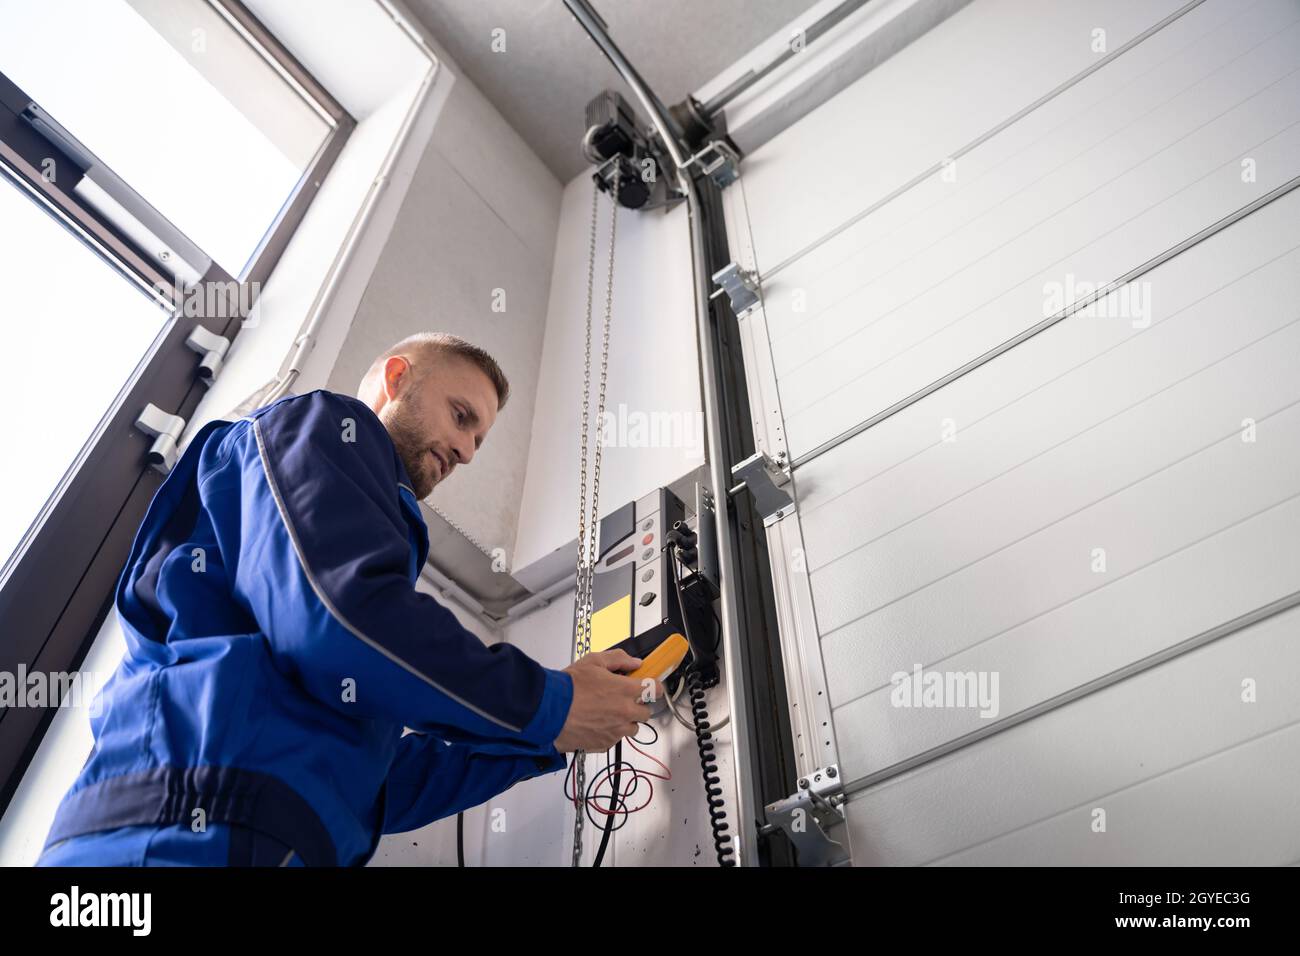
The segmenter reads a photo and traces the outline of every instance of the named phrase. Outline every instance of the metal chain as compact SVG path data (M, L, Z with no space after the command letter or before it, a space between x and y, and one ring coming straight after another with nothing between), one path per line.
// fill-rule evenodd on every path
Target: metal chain
M586 502L589 394L590 390L590 355L595 255L597 232L598 191L593 184L589 244L586 307L586 339L582 401L579 487L580 497L578 516L578 540L575 579L575 660L585 655L589 649L589 639L584 640L584 634L589 634L589 619L585 588ZM585 787L585 752L579 750L574 753L575 773L575 822L571 866L580 866L585 809L582 805Z
M589 411L591 384L591 343L598 208L600 190L593 188L588 264L586 311L586 329L581 427L579 526L575 600L575 623L576 659L590 653L592 593L597 544L598 505L603 442L599 433L604 417L612 309L615 239L618 204L611 196L611 209L607 280L597 411L598 433L592 464L592 494L589 518L586 503L589 431ZM581 866L582 840L585 821L585 751L574 753L576 815L571 866Z

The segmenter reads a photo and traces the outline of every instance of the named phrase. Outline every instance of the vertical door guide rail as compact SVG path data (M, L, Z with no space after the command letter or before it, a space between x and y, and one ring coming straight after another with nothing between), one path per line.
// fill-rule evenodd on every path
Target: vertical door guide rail
M766 529L790 708L798 773L803 778L818 768L839 763L825 671L797 508L793 515L773 523ZM775 369L760 290L760 303L739 322L756 448L774 457L787 451ZM745 269L753 269L756 263L742 179L722 193L727 233L734 260Z
M712 338L709 296L711 277L706 261L702 204L690 173L679 167L678 178L688 199L697 318L697 344L702 377L702 390L708 447L708 465L716 502L716 520L721 588L721 615L732 742L736 810L732 843L739 865L754 865L757 860L757 808L754 783L747 756L751 751L748 703L745 692L749 680L744 673L738 622L736 561L731 549L731 536L727 500L730 463L723 459L721 415L717 406L720 389L717 377L717 362ZM661 135L667 136L667 130L661 127Z
M1267 604L1146 656L1138 660L945 743L845 783L842 792L847 797L1007 730L1165 663L1300 605L1300 591L1294 591Z

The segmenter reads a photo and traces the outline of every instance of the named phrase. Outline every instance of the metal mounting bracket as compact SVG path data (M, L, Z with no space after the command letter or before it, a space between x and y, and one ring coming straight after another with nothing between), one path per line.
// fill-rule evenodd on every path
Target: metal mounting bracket
M203 357L197 369L197 376L207 384L211 384L219 374L226 354L231 344L230 340L207 329L201 325L196 325L187 338L185 345Z
M706 144L703 148L688 159L686 165L698 163L703 173L708 176L722 190L739 178L739 167L740 158L737 152L723 140L713 140Z
M185 418L169 414L150 403L144 409L138 417L135 423L136 428L155 439L148 453L148 462L156 470L165 475L170 472L178 456L178 443L186 424Z
M850 858L844 846L827 835L827 830L845 821L841 807L844 798L839 771L837 765L829 765L799 779L797 793L764 807L771 832L779 827L797 849L799 866L834 866L850 863Z
M731 262L713 275L713 279L729 297L732 309L740 319L759 304L758 283L754 275L744 270L736 262Z
M779 452L776 460L761 451L732 467L731 471L732 477L741 483L729 490L732 496L747 486L754 499L755 506L763 518L763 527L768 527L794 511L794 500L784 488L791 482L791 474L786 462L784 452Z

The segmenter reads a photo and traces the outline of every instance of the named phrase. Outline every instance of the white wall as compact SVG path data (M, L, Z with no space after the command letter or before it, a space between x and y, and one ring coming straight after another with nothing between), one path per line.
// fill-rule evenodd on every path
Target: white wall
M352 395L374 357L405 336L422 331L447 331L464 337L494 354L510 381L512 395L470 468L460 468L436 491L432 501L487 548L512 553L530 440L562 186L470 81L459 77L439 118L439 124L363 297L328 381L329 389Z
M914 669L999 674L999 718L1024 710L1295 592L1300 573L1294 542L1300 518L1300 329L1293 304L1300 289L1300 193L1292 192L1144 274L1138 281L930 393L794 471L801 529L841 770L852 781L988 725L973 709L900 709L891 699L893 674ZM764 281L764 306L788 443L796 458L937 381L1080 297L1079 283L1109 283L1300 174L1300 6L1290 0L1206 1L957 160L952 176L929 176ZM848 806L855 863L1289 863L1300 856L1293 799L1300 701L1292 610L861 792ZM1017 0L978 0L752 155L744 167L743 190L759 271L786 260L1099 59L1089 44L1100 27L1111 52L1180 6L1177 2L1046 4ZM1106 835L1089 828L1096 807L1111 814ZM1245 679L1258 681L1259 704L1242 702ZM1243 441L1243 420L1258 422L1255 441Z
M629 428L604 448L600 497L602 515L686 475L703 462L702 409L698 371L688 219L684 203L666 212L619 210L606 408L617 417L621 413ZM556 245L532 432L513 563L518 578L531 586L552 583L572 567L576 540L588 253L593 182L583 173L565 186ZM600 196L594 289L592 383L598 382L609 245L609 199ZM676 431L661 431L659 443L639 442L634 425L651 417L679 426ZM598 432L594 400L590 412L592 442Z

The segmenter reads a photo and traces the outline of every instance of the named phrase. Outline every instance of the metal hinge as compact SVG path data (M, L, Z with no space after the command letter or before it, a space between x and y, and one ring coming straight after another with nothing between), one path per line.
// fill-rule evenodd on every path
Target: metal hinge
M211 384L219 374L226 354L231 344L230 340L207 329L201 325L196 325L187 338L185 343L187 347L203 356L197 370L198 377L207 384Z
M784 490L791 480L791 473L786 465L784 452L780 452L775 460L762 451L733 466L731 470L732 477L741 483L730 489L731 496L747 486L753 498L755 506L762 516L764 527L768 527L794 511L794 502L790 494Z
M170 472L178 455L178 444L186 424L185 418L169 414L151 403L144 408L135 423L136 428L155 439L148 453L148 462L156 470L165 475Z
M733 311L740 319L759 304L758 285L756 277L743 269L736 262L731 262L713 275L713 279L729 297Z
M814 771L798 781L798 790L792 795L765 807L768 825L763 832L783 831L797 850L799 866L834 866L850 863L850 858L844 846L827 835L829 829L844 822L843 806L844 796L839 771L835 764Z

